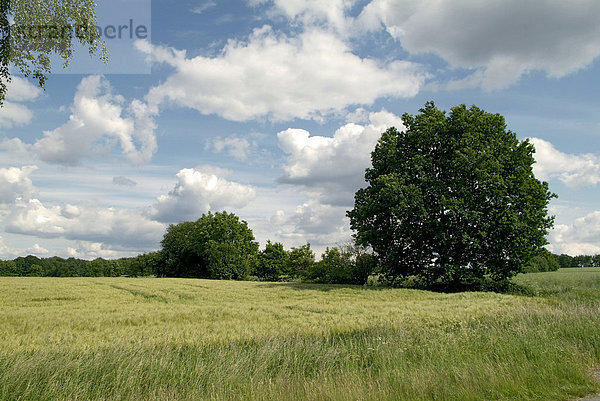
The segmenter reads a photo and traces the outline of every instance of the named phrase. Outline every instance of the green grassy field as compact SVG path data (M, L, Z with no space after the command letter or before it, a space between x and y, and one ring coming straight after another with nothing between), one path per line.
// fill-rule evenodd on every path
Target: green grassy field
M600 269L567 269L556 272L524 275L514 280L534 290L536 297L485 293L442 294L414 290L297 284L169 279L86 278L0 278L0 400L202 400L206 399L303 400L570 400L600 390L592 375L600 360Z

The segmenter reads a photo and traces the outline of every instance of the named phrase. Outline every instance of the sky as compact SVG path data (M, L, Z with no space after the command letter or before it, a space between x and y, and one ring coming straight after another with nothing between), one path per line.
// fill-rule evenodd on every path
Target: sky
M370 155L381 133L392 125L402 130L402 114L415 114L429 100L445 111L463 103L505 116L507 127L522 140L528 139L536 146L534 173L559 196L549 204L556 225L548 235L549 251L574 255L600 253L600 3L596 0L267 0L99 0L97 26L102 32L111 61L106 65L77 46L71 66L64 71L57 60L44 91L14 70L5 105L0 111L0 260L31 254L41 257L119 258L157 250L167 225L197 219L204 213L227 210L246 221L263 247L267 240L283 243L287 248L309 242L317 252L349 240L352 234L345 213L352 208L355 190L365 186L364 172L370 165Z

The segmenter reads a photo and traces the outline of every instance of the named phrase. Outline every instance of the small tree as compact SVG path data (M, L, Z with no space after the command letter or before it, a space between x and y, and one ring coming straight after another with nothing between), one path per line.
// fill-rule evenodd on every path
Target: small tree
M351 241L337 247L329 248L323 253L319 262L315 263L304 272L303 278L313 281L322 283L339 284L366 284L368 277L373 271L375 263L372 256L364 247L357 245L355 242Z
M351 277L351 283L356 284L366 284L370 275L374 272L376 265L372 252L366 247L357 243L355 239L353 239L339 246L339 248L345 260L350 261Z
M260 278L270 281L279 281L283 275L289 274L290 270L289 265L289 259L288 254L281 243L273 243L269 240L266 245L264 250L259 253L255 270L255 275Z
M349 254L343 254L338 247L328 248L321 256L321 260L314 264L310 270L306 271L305 278L315 282L333 284L346 284L352 282L352 263L349 258Z
M258 253L258 244L255 240L252 232L245 221L240 221L238 217L227 212L213 213L209 212L195 222L186 222L169 226L161 244L163 245L161 258L164 264L156 274L173 277L194 277L224 279L243 279L247 277Z
M354 209L347 212L359 243L371 247L385 276L392 281L400 281L411 276L431 287L458 289L474 285L486 276L498 282L516 275L546 242L545 237L554 220L548 216L547 204L554 195L549 192L547 183L537 180L532 171L534 146L526 140L520 142L514 133L507 131L504 118L499 115L487 113L474 106L468 109L464 105L453 108L448 116L429 101L417 116L404 114L403 119L406 129L403 133L391 128L384 132L371 156L373 166L366 171L367 187L356 192Z
M315 262L315 257L314 253L311 249L310 243L308 243L299 247L292 247L288 253L289 257L289 265L291 270L291 274L295 277L302 277L304 273L312 267Z

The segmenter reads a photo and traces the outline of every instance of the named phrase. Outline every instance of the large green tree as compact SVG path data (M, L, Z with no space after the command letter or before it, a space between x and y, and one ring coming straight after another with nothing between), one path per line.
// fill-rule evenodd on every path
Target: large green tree
M95 1L91 0L0 0L0 105L6 96L7 85L11 77L11 72L19 72L38 81L39 86L44 88L47 75L51 72L51 55L57 55L62 59L64 67L67 67L72 58L74 41L88 48L90 55L97 55L104 61L108 60L105 46L96 27Z
M503 116L488 113L476 107L455 106L448 115L429 101L416 117L405 113L403 119L406 129L401 132L392 127L383 133L371 156L373 165L364 174L368 186L355 194L355 206L348 214L358 242L372 248L384 274L391 280L397 281L412 277L430 287L440 286L447 289L465 288L487 278L497 281L504 280L518 273L546 242L545 237L554 220L548 216L547 204L553 196L546 183L537 180L532 171L534 148L527 140L519 141L514 133L508 130Z
M170 225L162 241L162 256L164 263L164 268L156 273L160 275L175 277L195 277L221 279L243 279L247 277L258 253L258 245L251 230L245 221L240 221L236 215L225 212L209 213L194 222L185 222L175 225Z

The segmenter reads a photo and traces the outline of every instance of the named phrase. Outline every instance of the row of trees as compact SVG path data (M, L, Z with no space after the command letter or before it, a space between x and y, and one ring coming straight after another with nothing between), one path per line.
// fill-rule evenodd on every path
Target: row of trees
M246 222L227 212L212 213L208 212L195 222L186 222L169 226L162 242L161 259L156 275L171 277L188 277L243 280L252 277L263 280L275 281L301 279L325 283L365 283L375 266L373 256L363 248L352 243L325 250L320 261L316 262L314 253L309 244L285 250L282 244L268 241L263 250L259 250L259 246Z
M600 267L600 254L594 255L583 255L571 256L566 254L562 254L557 256L557 260L560 266L564 268L569 267Z
M31 255L7 261L0 261L0 276L58 277L108 277L131 276L146 276L155 275L160 259L158 251L130 258L124 258L113 260L108 260L99 258L91 261L72 258L65 259L60 257L40 258Z
M321 283L364 284L370 275L378 272L376 262L372 253L352 241L326 250L319 261L315 261L315 255L309 244L285 250L282 244L268 241L264 249L255 253L247 275L242 275L239 279L256 279L270 281L302 280ZM157 276L186 277L180 274L183 270L177 270L171 274L166 273L164 253L159 251L128 258L109 260L99 258L91 261L72 258L65 259L60 257L40 258L31 255L7 261L0 261L0 276L61 277L109 277L128 276L132 277ZM600 267L600 255L585 255L571 256L566 254L556 255L542 248L540 253L533 257L524 268L524 272L537 272L554 271L560 268L581 267ZM203 277L210 278L210 276L196 276L190 273L189 277Z

